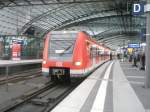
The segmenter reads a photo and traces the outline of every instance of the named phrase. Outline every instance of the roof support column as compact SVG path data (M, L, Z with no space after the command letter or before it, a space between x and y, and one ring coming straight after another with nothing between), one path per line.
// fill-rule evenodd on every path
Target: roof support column
M146 88L150 88L150 10L147 10L146 17L147 15L146 29L146 52L145 50L146 56L146 73L145 82L145 86ZM150 0L147 0L148 5L147 8L150 4Z

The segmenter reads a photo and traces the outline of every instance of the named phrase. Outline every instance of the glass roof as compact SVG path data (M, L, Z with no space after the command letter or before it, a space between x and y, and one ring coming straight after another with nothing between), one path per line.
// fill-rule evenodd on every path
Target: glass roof
M111 36L120 35L120 33L124 37L130 37L130 35L136 37L141 31L141 29L144 29L146 22L145 15L139 16L132 16L131 13L131 8L132 4L136 1L132 0L125 0L127 1L119 0L6 0L4 1L0 0L0 9L1 7L0 14L0 34L3 35L11 35L24 34L28 29L33 28L37 30L37 32L43 32L43 35L44 34L49 31L54 30L84 30L89 31L91 35L98 40L103 40L103 39ZM117 40L120 36L116 37L110 41L115 43L116 39L117 38ZM116 45L113 45L114 48L118 46L120 42L116 42ZM105 44L107 44L111 47L112 47L109 41ZM131 38L126 38L129 39Z

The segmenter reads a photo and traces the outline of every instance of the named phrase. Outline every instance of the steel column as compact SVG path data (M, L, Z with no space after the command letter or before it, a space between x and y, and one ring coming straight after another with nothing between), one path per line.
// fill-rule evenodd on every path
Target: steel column
M145 82L145 86L146 88L150 88L150 12L149 10L146 14L147 18L146 29L146 52L145 50L146 56L146 73ZM147 0L148 3L150 3L150 0Z

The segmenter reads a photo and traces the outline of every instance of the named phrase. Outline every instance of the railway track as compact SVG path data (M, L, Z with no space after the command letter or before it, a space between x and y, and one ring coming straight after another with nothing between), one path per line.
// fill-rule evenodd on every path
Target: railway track
M0 112L34 112L36 108L36 112L48 112L52 109L63 99L78 85L82 82L82 80L74 81L73 83L69 85L61 84L52 83L52 82L45 84L46 85L37 90L31 91L32 92L19 96L21 97L15 98L12 102L12 100L8 103L7 104L3 104L3 106L0 106Z
M40 112L49 112L61 101L81 83L86 77L85 78L78 80L80 79L74 80L71 81L73 82L69 85L54 83L50 82L45 84L45 85L39 88L35 89L34 90L20 96L12 100L8 101L2 105L0 105L0 112L35 112L33 111ZM92 74L98 67L94 69L90 74Z
M0 80L0 85L3 85L7 83L15 83L20 81L27 80L32 78L41 76L41 70L37 69L35 69L27 71L20 73L12 75L14 74L10 75L12 76L6 77L1 77Z

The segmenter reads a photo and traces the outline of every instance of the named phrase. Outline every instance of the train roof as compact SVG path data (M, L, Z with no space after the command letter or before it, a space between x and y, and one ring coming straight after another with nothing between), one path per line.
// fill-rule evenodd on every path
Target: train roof
M49 33L53 34L64 33L78 33L82 31L52 31Z
M85 33L90 36L86 31L70 31L64 30L62 31L53 31L49 32L52 34L65 33L77 33L81 32Z

